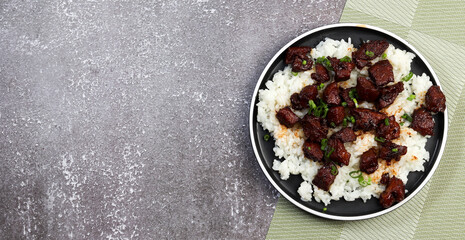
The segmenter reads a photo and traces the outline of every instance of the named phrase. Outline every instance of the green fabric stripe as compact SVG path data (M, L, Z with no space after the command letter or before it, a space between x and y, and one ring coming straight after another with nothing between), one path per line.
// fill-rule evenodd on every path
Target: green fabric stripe
M412 26L415 29L429 35L444 39L457 44L465 45L465 40L464 36L465 28L465 6L464 1L440 1L422 0L419 4Z
M465 239L465 233L462 233L465 228L465 189L462 185L465 181L465 174L459 173L465 166L464 156L465 150L465 130L463 120L465 116L465 109L458 107L465 105L465 69L462 65L461 57L465 55L465 1L429 1L425 0L413 1L389 0L384 2L365 0L348 0L340 22L351 22L364 23L380 27L395 33L405 39L419 50L432 66L437 74L447 98L450 128L445 152L437 171L431 180L415 197L398 209L388 214L369 220L349 222L337 222L316 217L299 209L282 197L280 197L267 237L271 239L299 239L303 238L332 239L429 239L458 238Z
M349 8L348 9L347 5L339 22L345 22L364 23L383 28L387 30L395 33L401 37L405 39L407 35L409 30L410 29L404 26L387 21L383 19L377 18L373 16L360 11Z
M329 220L317 217L301 210L281 196L278 201L277 207L267 235L267 239L294 239L307 238L312 236L319 239L335 239L339 238L342 227L344 223L340 221Z

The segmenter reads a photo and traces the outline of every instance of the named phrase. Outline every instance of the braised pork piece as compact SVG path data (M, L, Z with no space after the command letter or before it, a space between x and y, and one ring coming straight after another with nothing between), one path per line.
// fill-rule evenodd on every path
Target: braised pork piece
M352 57L355 64L356 64L357 68L361 69L366 66L369 62L379 56L389 47L389 43L387 41L383 40L373 40L375 41L370 41L361 45L357 51L352 53Z

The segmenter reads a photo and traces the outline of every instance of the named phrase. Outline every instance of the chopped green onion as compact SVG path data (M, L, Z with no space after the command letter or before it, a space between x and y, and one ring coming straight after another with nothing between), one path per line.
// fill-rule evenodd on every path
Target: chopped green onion
M265 134L267 135L263 135L265 136L263 137L265 141L268 141L270 139L270 135L269 134Z
M412 72L408 72L410 73L408 74L401 79L402 81L406 82L410 80L413 76L413 73Z
M410 101L411 101L416 98L416 95L412 94L406 99Z
M327 211L327 208L325 207L324 206L323 211Z
M326 118L327 114L329 110L327 106L323 108L323 115L320 117L325 118Z
M351 100L354 102L356 108L358 108L358 103L356 99L355 98Z
M362 172L359 170L357 171L353 171L349 173L349 176L353 178L360 178L358 177L362 176Z
M310 146L306 149L311 150L311 147Z
M331 122L330 125L331 127L335 128L336 126L337 125L333 122Z
M297 76L298 73L294 72L290 72L293 74L291 75Z
M305 61L304 59L302 62L302 65L306 65L307 63L306 59Z
M385 52L384 54L383 52L382 57L383 60L387 58L387 54Z
M347 102L343 102L340 104L344 107L348 106L347 105Z
M390 151L394 152L398 152L398 149L396 148L394 148Z
M342 62L351 62L352 61L350 57L348 56L346 56L342 58L339 60Z
M355 123L355 118L352 116L349 117L349 118L352 123Z
M413 121L412 117L410 116L406 113L400 117L403 118L411 122Z
M374 139L379 142L380 142L384 143L385 141L385 139L381 137L375 137Z
M370 51L366 51L365 54L370 57L373 57L374 56L374 52Z
M324 151L325 151L326 147L327 147L328 139L325 138L321 140L321 150Z
M325 154L325 158L329 158L331 155L335 150L334 148L331 148L330 151L326 151Z
M362 177L358 179L360 186L365 187L369 185L371 185L371 178L370 181L366 181L362 178L364 177Z
M333 70L332 65L331 67L331 62L327 58L323 56L324 57L320 57L316 59L316 63L318 63L324 65L327 69L332 70Z
M317 107L313 100L309 100L309 104L308 102L310 109L311 110L312 110L316 108Z
M338 174L338 169L336 165L335 165L333 161L333 165L331 167L331 173L334 177L335 176Z
M343 127L347 127L348 123L347 122L347 118L344 118L343 121Z
M398 123L402 126L404 125L404 122L402 122Z
M354 99L358 97L356 89L355 88L349 91L349 98Z
M384 120L385 125L388 126L389 126L389 120L390 119L386 118Z
M320 90L322 90L325 86L325 84L324 83L320 83L320 85L318 85L317 89Z

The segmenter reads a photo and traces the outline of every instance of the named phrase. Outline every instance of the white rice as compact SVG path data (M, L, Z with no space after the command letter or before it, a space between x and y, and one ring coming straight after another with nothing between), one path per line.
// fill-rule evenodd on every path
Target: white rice
M351 155L349 166L339 167L339 173L336 177L328 192L322 190L312 184L313 179L321 165L304 157L302 147L304 140L303 130L297 127L290 128L280 125L275 113L280 109L290 105L290 96L294 93L299 92L304 87L314 82L310 76L314 69L299 73L295 77L291 72L291 67L287 67L273 75L273 79L266 82L266 89L259 91L258 115L257 119L264 129L268 130L275 140L274 154L278 158L273 161L273 170L279 171L282 180L287 180L291 174L296 175L301 175L304 180L297 191L301 197L303 201L312 201L312 198L327 205L333 200L343 199L350 201L360 198L366 201L373 196L378 198L381 192L385 189L384 185L378 183L383 173L387 172L399 178L406 184L408 173L412 171L424 171L423 163L429 160L429 154L425 148L427 138L408 127L409 121L405 122L401 129L400 137L392 142L407 146L407 153L397 162L393 162L388 166L385 161L380 161L378 170L371 174L362 173L365 178L371 177L372 184L362 188L357 180L349 176L349 172L359 170L359 163L360 155L373 146L377 146L372 133L365 133L359 136L355 142L343 144ZM393 104L382 110L388 115L394 115L398 122L402 121L401 116L405 113L411 115L415 109L423 103L426 92L432 84L427 75L415 76L409 81L404 83L404 91L400 93ZM327 38L312 49L311 55L313 59L324 56L328 56L340 58L351 55L356 50L351 43L351 39L338 41ZM390 45L385 52L388 60L392 63L395 82L401 81L402 77L410 72L410 64L415 55ZM360 70L356 68L352 73L350 79L339 84L345 88L356 86L356 79L359 74L367 75L367 67ZM373 104L368 103L360 103L361 107L373 108ZM294 111L300 118L305 115L307 111ZM410 102L406 99L412 94L416 94L416 99ZM330 129L330 134L341 128ZM371 62L380 61L379 57Z

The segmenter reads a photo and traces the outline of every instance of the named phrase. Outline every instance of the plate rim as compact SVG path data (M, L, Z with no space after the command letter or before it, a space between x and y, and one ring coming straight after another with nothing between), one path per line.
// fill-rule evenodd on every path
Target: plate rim
M255 157L268 180L279 192L283 196L294 205L307 212L323 218L346 221L361 220L376 217L392 211L400 207L414 197L429 181L435 172L442 158L447 140L448 128L448 114L447 107L444 113L444 123L442 144L441 145L436 159L429 173L420 185L407 197L402 201L391 207L374 213L356 216L340 216L328 214L315 210L303 205L295 200L282 189L277 184L268 172L258 152L257 145L254 138L253 122L254 116L255 103L261 83L264 81L264 78L271 66L284 51L296 42L307 36L320 31L332 28L349 27L355 27L366 28L386 34L401 42L412 49L413 53L423 61L430 72L437 85L441 87L440 81L435 72L429 63L417 49L402 38L395 34L382 28L370 25L357 23L336 23L315 28L300 35L290 41L278 51L268 63L261 74L256 84L250 104L249 117L249 135L252 145L254 151Z

